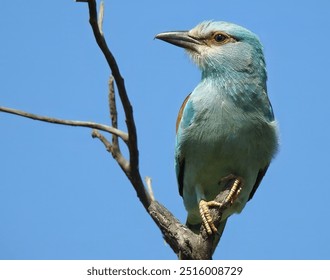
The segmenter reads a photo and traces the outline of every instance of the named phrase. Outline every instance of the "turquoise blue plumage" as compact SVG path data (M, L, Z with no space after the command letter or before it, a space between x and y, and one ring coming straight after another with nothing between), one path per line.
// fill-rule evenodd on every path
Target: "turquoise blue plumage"
M236 177L239 181L240 189L231 205L224 213L220 227L224 227L226 220L231 214L241 212L248 200L252 198L277 150L278 145L277 126L274 116L272 107L268 97L266 84L267 76L263 48L257 36L247 29L235 24L225 22L205 21L189 31L169 32L160 33L155 37L185 49L188 54L201 70L201 81L185 100L178 114L175 156L175 166L180 194L183 198L184 204L188 213L187 224L191 229L198 231L203 221L204 212L200 202L206 202L208 207L213 207L211 201L227 186L229 181ZM211 226L210 234L214 233ZM190 79L182 74L183 78Z

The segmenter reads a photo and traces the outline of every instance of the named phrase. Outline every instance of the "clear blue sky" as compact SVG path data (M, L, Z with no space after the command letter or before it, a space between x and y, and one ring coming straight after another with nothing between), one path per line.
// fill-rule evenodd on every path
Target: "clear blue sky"
M329 94L330 4L329 0L307 1L210 1L148 1L106 0L104 31L110 47L119 63L134 109L139 139L141 173L152 177L154 192L157 199L184 222L186 214L177 189L173 161L176 114L185 96L193 89L200 79L200 73L181 49L153 39L155 34L164 31L190 29L203 20L212 19L234 22L249 28L258 34L264 44L269 76L268 91L280 126L281 142L280 152L273 162L254 199L247 205L242 214L231 216L214 258L221 259L330 259L329 182L330 131ZM141 205L127 179L99 141L91 138L89 129L51 125L0 113L1 136L0 141L1 168L0 199L0 259L174 259L175 255L162 239L160 232ZM70 1L18 1L4 1L1 5L0 30L1 37L0 58L0 105L55 117L108 123L107 92L108 68L94 40L88 21L87 4Z

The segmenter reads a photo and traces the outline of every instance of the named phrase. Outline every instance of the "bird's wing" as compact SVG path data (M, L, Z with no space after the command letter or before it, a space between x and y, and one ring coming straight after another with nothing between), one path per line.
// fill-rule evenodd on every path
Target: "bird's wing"
M253 188L251 192L248 200L251 200L253 197L263 178L266 173L269 166L268 164L265 168L259 170L259 172L257 176L256 181Z
M181 121L183 114L184 109L190 97L191 93L184 99L184 100L181 106L177 117L176 124L176 133L178 133L179 125Z
M263 178L266 173L269 166L269 163L267 166L259 170L254 186L251 192L248 200L251 200L253 197ZM266 116L268 119L268 121L274 121L274 116L273 109L268 96L266 90L264 90L263 93L265 104L268 104L268 108L267 106L268 111L266 115Z
M175 162L176 168L177 179L178 183L180 197L181 195L183 198L183 186L184 174L185 162L184 158L177 155L176 158L176 164Z
M191 94L189 94L185 99L182 104L179 111L176 123L176 128L177 138L176 149L175 162L175 166L178 184L179 189L179 193L182 197L183 195L183 185L184 173L185 161L184 157L180 151L180 140L178 136L179 128L184 114L184 110L186 106ZM190 114L185 114L185 122L186 122L190 123L193 114L189 113ZM187 120L187 115L189 119L190 117L190 120Z

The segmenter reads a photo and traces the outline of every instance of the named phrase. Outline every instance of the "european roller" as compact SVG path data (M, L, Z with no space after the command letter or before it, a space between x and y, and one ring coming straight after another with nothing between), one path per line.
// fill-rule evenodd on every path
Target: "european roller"
M226 22L205 21L201 23L189 31L167 32L157 34L156 38L167 42L185 49L188 54L201 70L201 80L191 94L186 97L179 112L176 125L176 138L175 163L179 192L183 199L185 207L188 213L187 220L187 226L197 233L202 223L209 235L223 230L227 219L232 213L240 213L246 204L254 195L278 147L277 124L274 118L273 110L267 94L266 82L267 78L263 48L257 36L247 29L238 25ZM220 203L213 201L221 191L230 188L229 197L230 205L222 215L220 226L216 229L209 211L210 207L219 207ZM182 79L189 78L182 75Z

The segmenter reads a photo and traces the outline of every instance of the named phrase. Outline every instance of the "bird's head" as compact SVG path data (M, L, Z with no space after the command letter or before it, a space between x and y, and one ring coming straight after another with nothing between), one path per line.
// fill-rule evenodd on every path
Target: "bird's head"
M224 22L207 21L201 23L189 31L166 32L157 34L155 38L162 40L185 49L196 64L200 67L204 74L214 73L217 74L230 71L252 73L258 71L257 75L262 74L266 75L264 58L261 44L257 36L247 29L235 24Z

